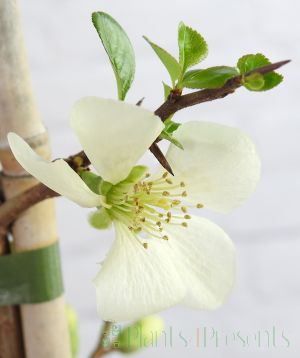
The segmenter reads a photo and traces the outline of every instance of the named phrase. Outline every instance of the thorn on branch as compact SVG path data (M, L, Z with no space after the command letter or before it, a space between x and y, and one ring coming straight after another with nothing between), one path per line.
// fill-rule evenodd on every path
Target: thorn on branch
M174 176L174 174L170 165L162 152L159 147L156 143L153 143L150 147L149 149L157 159L162 166L172 175Z

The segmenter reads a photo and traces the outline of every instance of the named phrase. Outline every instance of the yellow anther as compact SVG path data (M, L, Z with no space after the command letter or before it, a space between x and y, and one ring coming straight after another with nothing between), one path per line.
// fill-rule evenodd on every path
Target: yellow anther
M184 227L188 227L188 224L186 222L182 222L181 225Z
M199 209L204 207L204 205L199 203L195 206L198 208L199 208Z
M187 192L185 191L184 192L183 191L181 195L183 196L181 197L187 197Z
M150 173L146 173L145 177L148 178L151 176Z
M180 186L183 187L185 187L186 186L184 182L180 182Z
M169 240L168 236L164 235L162 238L162 239L167 241L168 240Z
M160 221L156 222L156 225L160 227L162 226L160 225L162 225Z
M165 216L161 213L160 213L157 215L161 218L163 218Z
M171 180L167 178L165 181L169 184L173 184L172 180Z
M168 196L171 194L167 191L163 191L162 195L164 196Z
M166 178L168 176L168 172L164 172L164 175L163 173L162 178Z
M183 213L187 213L187 208L183 206L182 205L181 209Z
M184 219L191 219L191 216L190 215L186 215L185 214Z
M167 217L170 218L172 217L172 213L171 212L167 212Z
M148 243L143 243L143 247L146 249L148 249Z
M182 203L181 202L180 200L173 200L172 203L173 206L176 206Z

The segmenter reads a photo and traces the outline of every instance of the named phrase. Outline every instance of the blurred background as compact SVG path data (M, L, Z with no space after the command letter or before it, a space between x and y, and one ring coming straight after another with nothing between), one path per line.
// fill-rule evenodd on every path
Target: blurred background
M117 93L113 74L105 53L90 20L91 12L99 10L108 12L120 22L127 32L135 48L137 64L136 78L127 100L133 103L145 96L144 107L154 110L162 103L163 93L161 81L168 81L168 75L154 53L141 37L145 35L177 56L177 27L180 20L199 31L208 41L210 52L202 66L226 65L233 66L239 57L248 53L262 52L274 62L290 58L294 61L281 70L285 77L284 83L270 92L252 93L242 89L224 99L182 111L175 119L183 121L194 119L210 121L236 126L249 133L257 144L263 163L262 179L255 194L243 207L226 216L203 211L203 215L214 220L229 234L237 246L239 267L236 287L228 302L216 312L192 311L179 306L162 313L166 324L166 334L156 347L138 353L136 357L231 357L283 357L295 358L300 356L300 218L299 214L300 196L300 122L299 103L300 83L299 58L300 28L299 24L300 2L296 0L227 0L195 1L81 0L20 0L26 41L34 89L39 108L50 134L54 157L64 157L81 149L68 124L68 116L72 103L82 96L91 95L115 98ZM80 317L81 349L80 357L84 358L94 348L101 322L96 313L95 294L91 281L113 240L113 233L96 231L86 223L87 212L61 197L57 202L57 215L63 261L64 278L67 300L76 307ZM154 167L154 159L149 155L146 162Z

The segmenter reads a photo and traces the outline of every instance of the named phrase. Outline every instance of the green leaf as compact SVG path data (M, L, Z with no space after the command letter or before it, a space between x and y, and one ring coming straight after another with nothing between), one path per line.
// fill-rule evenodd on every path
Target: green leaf
M142 37L149 43L149 44L155 52L168 71L172 81L173 85L174 85L176 81L179 77L181 72L181 68L179 64L175 58L166 51L157 45L155 44L145 36Z
M237 67L242 75L243 74L244 74L255 69L266 65L270 63L270 61L263 54L257 53L259 54L249 54L242 57L238 60Z
M284 77L276 72L271 72L264 75L264 79L265 83L263 88L260 90L264 91L269 90L275 87L280 84L283 80Z
M165 83L163 81L164 95L164 100L166 101L168 98L172 90L172 87L171 87Z
M164 131L168 133L169 134L171 134L179 128L180 125L181 127L181 123L174 122L172 121L167 122L169 123L165 123L165 126Z
M242 57L238 60L237 66L241 74L245 74L250 71L252 71L258 68L262 67L271 63L268 58L262 54L258 53L256 54L249 54ZM282 82L283 76L273 71L263 75L264 85L259 88L254 89L257 85L257 83L249 86L249 83L253 81L253 77L249 79L253 74L249 76L245 76L244 81L244 86L248 89L254 91L264 91L269 90L273 88Z
M245 77L244 84L244 85L248 90L255 91L259 91L264 87L265 83L264 77L262 74L258 73L253 73L252 75Z
M233 67L223 66L218 66L200 70L192 70L187 72L184 77L182 82L182 86L184 87L196 89L207 88L219 88L223 86L229 79L239 75L237 69Z
M162 131L159 137L160 139L164 139L167 140L176 146L183 150L184 148L182 144L170 134L168 132L164 131Z
M130 41L127 35L121 26L109 15L103 12L94 12L92 15L92 20L110 60L116 78L118 90L118 97L120 100L124 100L129 89L133 81L135 72L135 55Z
M204 60L208 53L208 47L206 42L202 36L197 32L191 28L186 26L182 21L179 25L178 34L179 56L179 62L182 69L182 73L185 73L186 69L192 66L197 64L203 60Z

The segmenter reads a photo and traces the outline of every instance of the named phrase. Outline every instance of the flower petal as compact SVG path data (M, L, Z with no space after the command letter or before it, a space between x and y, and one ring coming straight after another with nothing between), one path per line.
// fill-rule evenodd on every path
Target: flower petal
M181 279L175 266L177 263L172 261L168 242L164 242L154 239L150 241L147 249L145 249L124 224L115 222L116 234L116 239L100 271L94 280L97 296L98 312L102 319L109 321L121 321L137 319L172 306L182 300L186 292L185 284Z
M187 191L190 199L194 202L198 202L209 208L221 212L228 212L238 206L252 194L255 189L260 176L260 161L254 144L248 136L238 129L218 124L205 122L189 122L179 127L173 136L183 145L184 151L171 144L166 156L178 180L183 180L188 184Z
M85 97L75 103L71 115L71 125L76 133L83 148L93 165L104 180L115 184L126 178L132 168L153 142L158 137L164 126L160 119L151 112L138 106L132 105L122 102L113 100L94 97Z
M236 260L235 249L231 240L222 229L213 223L206 219L193 216L188 222L188 227L174 226L169 225L166 229L170 237L169 241L171 246L178 251L181 256L177 263L179 272L181 272L183 279L187 286L188 293L183 303L190 307L198 309L214 309L220 307L231 291L235 280Z
M77 173L62 159L52 162L48 162L36 154L33 150L21 137L14 133L9 133L8 136L10 147L15 157L25 170L51 189L73 201L83 207L92 207L99 206L102 202L102 196L93 193L81 179Z

